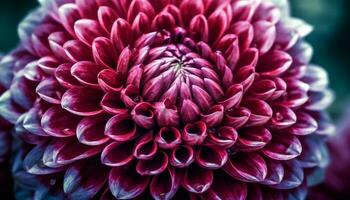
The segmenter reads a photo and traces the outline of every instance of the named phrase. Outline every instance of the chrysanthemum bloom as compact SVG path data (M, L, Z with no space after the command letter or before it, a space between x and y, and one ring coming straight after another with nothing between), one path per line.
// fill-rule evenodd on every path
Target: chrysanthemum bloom
M320 67L309 65L312 49L303 39L312 29L302 21L292 18L278 5L265 0L56 0L43 2L42 8L28 17L20 26L19 32L24 53L17 60L26 64L13 69L14 77L9 88L0 99L0 115L14 125L14 135L22 140L13 165L13 172L17 186L27 186L26 194L34 193L36 198L46 198L46 194L57 198L80 199L134 199L197 199L304 199L307 186L313 181L310 177L316 169L325 166L324 137L333 131L324 110L333 98L327 87L328 82L326 73Z
M338 126L337 135L329 140L328 144L330 156L330 164L326 170L324 183L321 184L316 187L312 188L308 196L310 200L314 199L325 200L337 200L350 199L350 175L349 171L350 167L350 128L349 120L350 112L348 112L344 115L345 117L341 121Z

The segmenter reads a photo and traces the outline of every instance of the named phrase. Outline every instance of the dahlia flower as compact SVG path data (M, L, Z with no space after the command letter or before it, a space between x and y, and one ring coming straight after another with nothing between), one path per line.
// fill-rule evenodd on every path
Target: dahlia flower
M19 33L21 44L17 51L7 56L11 67L3 81L6 90L0 98L0 115L12 126L15 143L12 170L16 190L22 197L32 195L38 199L151 199L305 199L307 187L314 182L313 175L327 164L324 138L333 131L325 110L332 100L326 72L320 67L309 64L313 49L302 39L311 32L311 27L302 21L291 17L285 1L253 0L42 0L40 8L31 14L20 24Z

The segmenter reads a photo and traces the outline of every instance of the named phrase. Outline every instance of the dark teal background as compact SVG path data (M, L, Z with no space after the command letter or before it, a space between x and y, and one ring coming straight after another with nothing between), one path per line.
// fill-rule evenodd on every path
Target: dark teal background
M314 46L314 55L313 62L319 64L328 70L331 80L331 86L335 91L337 98L330 110L334 117L338 117L345 108L348 101L350 104L350 53L349 49L350 45L350 27L349 23L350 17L350 0L290 0L292 7L292 12L294 16L299 17L314 25L315 31L306 39ZM7 52L18 43L17 31L17 25L24 16L38 5L35 0L0 0L0 52Z

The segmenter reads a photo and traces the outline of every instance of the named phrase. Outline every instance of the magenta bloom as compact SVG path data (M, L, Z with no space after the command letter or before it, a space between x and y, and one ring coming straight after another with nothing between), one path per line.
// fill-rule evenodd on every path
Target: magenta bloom
M14 127L13 135L20 140L13 166L13 173L17 188L26 188L26 194L34 194L37 198L100 199L198 199L304 199L307 188L314 181L311 177L317 169L325 167L326 161L324 139L333 129L324 111L332 101L332 94L327 88L328 81L326 72L318 66L309 65L313 49L303 39L311 30L310 26L298 19L291 18L285 5L266 0L59 0L46 1L42 0L42 7L24 20L19 29L21 44L19 51L9 55L13 60L11 72L15 77L3 86L9 89L0 97L0 115Z

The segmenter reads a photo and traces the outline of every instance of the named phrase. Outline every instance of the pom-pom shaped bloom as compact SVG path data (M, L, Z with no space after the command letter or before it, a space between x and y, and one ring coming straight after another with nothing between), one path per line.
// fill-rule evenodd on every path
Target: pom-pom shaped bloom
M13 80L4 79L7 90L0 98L0 115L9 123L14 125L14 135L22 141L13 165L13 172L16 183L34 192L36 198L49 198L50 194L57 198L80 199L136 199L197 199L302 199L314 169L325 166L324 137L333 130L324 111L333 99L327 87L328 82L326 73L320 67L309 64L313 50L303 39L311 30L310 26L298 19L291 18L285 5L266 0L59 0L43 1L42 8L30 15L20 25L21 50L11 56Z

